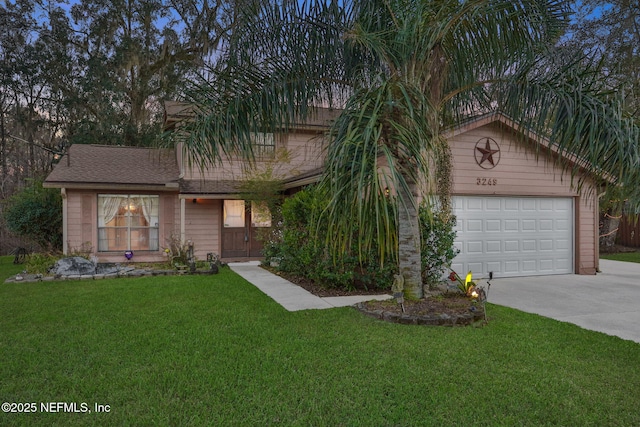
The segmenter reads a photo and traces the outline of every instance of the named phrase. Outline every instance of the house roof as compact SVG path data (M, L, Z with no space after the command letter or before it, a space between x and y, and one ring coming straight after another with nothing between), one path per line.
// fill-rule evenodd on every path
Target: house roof
M287 189L298 187L314 183L319 181L324 171L324 167L320 167L285 179L283 182L284 188Z
M299 130L322 131L328 129L330 123L338 117L342 110L330 108L319 107L315 107L310 109L307 119L303 122L299 121L295 121L291 124L291 128ZM164 122L165 129L173 129L179 121L187 120L193 117L197 111L192 104L175 101L164 101Z
M177 182L180 174L174 150L168 149L97 145L74 144L69 149L46 179L44 183L45 187L122 188L148 186L177 190L178 186Z
M222 180L218 181L202 180L186 180L182 179L179 184L180 192L181 194L202 195L222 195L239 193L243 181Z

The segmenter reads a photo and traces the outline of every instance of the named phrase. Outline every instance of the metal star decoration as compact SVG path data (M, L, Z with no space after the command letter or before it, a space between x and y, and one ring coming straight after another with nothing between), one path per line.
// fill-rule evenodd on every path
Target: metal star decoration
M486 138L484 147L481 146L481 141L478 141L475 148L481 155L481 158L479 159L480 155L476 152L476 160L478 164L482 167L486 169L492 168L496 166L499 160L499 156L500 150L496 142L490 138ZM483 164L488 161L491 166L483 166ZM492 141L496 149L492 149ZM497 160L493 157L497 154Z

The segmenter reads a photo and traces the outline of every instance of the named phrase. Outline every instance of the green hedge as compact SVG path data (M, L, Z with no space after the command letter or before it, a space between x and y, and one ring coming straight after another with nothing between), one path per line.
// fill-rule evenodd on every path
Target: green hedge
M328 198L316 187L311 186L286 199L277 215L281 219L274 227L264 243L264 253L267 264L276 261L278 270L308 278L324 286L347 289L390 289L393 282L393 274L398 271L396 260L389 260L382 266L375 247L363 257L364 261L359 261L355 247L343 253L332 253L325 243L326 236L321 232L327 228L322 213L328 203ZM456 221L449 215L431 211L425 206L421 206L420 213L422 243L422 262L424 283L432 286L438 283L455 255L453 248L453 240L456 233L451 230Z

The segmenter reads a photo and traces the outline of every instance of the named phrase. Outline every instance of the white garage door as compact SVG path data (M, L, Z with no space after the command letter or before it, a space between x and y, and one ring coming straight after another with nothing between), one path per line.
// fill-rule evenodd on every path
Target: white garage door
M457 234L455 245L460 252L453 261L452 268L461 275L471 270L476 278L489 277L489 272L493 272L495 277L506 277L573 273L573 200L568 198L500 197L489 197L459 196L453 198L454 211L457 218Z

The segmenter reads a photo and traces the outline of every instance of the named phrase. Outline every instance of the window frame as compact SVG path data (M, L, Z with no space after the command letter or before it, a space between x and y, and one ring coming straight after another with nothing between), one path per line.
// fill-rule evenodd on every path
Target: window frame
M156 252L160 250L159 228L160 220L160 196L153 194L105 194L97 194L97 244L99 253L118 252L124 250L131 250L147 252ZM120 214L123 204L129 207L135 206L135 210L142 210L136 215L138 219L142 214L149 225L137 225L132 222L133 217L130 212L124 214ZM115 248L109 246L113 238L109 234L115 234L115 239L121 238L120 234L125 234L125 248L122 244ZM106 225L123 216L127 219L125 225ZM139 248L134 242L139 242L141 238L146 240L146 248ZM105 209L112 211L107 213L112 216L109 221L105 221ZM145 203L141 200L148 200L149 205L145 207ZM112 198L111 205L105 198ZM138 241L134 237L135 233L139 234Z
M259 159L270 159L275 157L276 148L277 142L275 133L257 133L251 135L252 146L255 157Z

